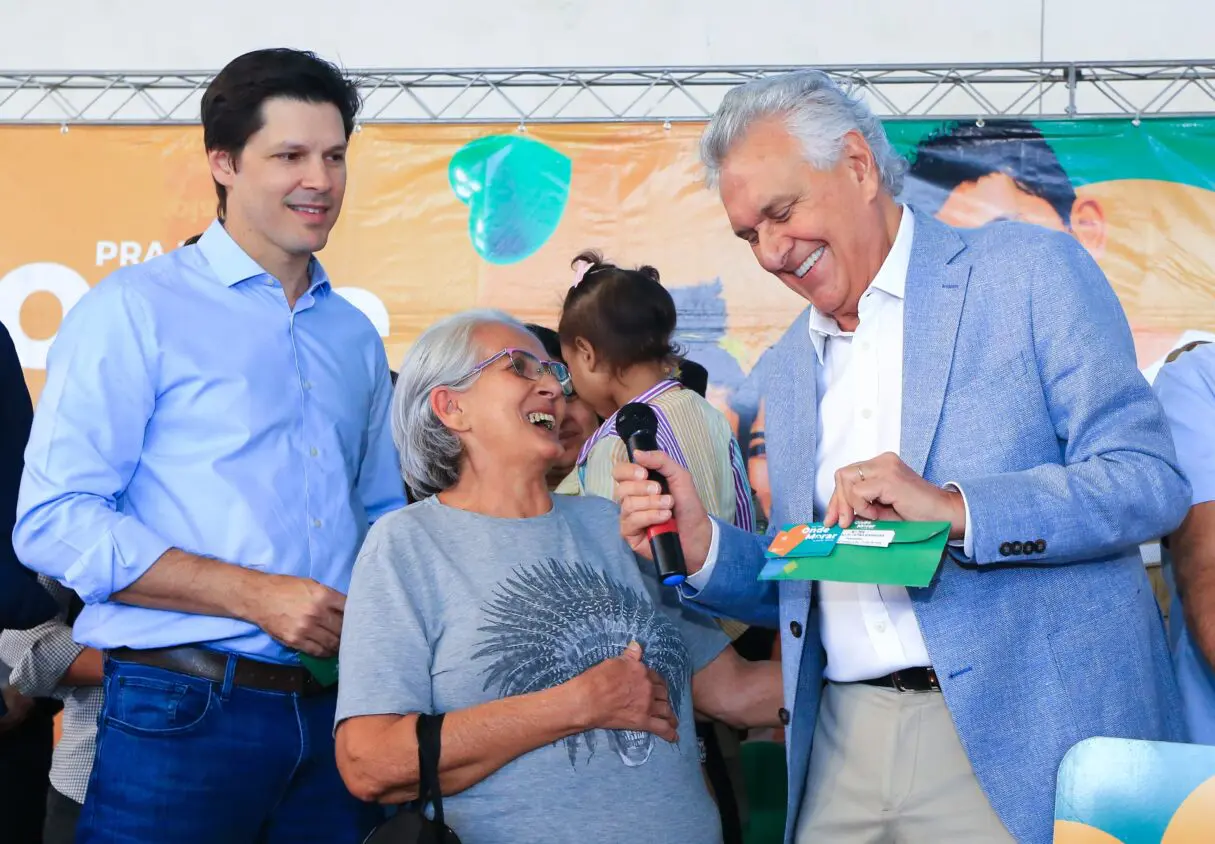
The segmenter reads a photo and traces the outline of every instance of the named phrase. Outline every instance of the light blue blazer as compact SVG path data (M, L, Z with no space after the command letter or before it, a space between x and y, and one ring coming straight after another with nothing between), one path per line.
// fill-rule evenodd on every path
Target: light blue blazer
M1189 506L1190 486L1178 467L1170 432L1160 404L1137 367L1131 334L1119 301L1096 263L1070 235L1008 221L968 230L953 229L918 211L905 297L901 459L932 483L959 482L970 505L973 559L952 546L930 587L910 590L917 618L958 732L981 785L1008 830L1021 842L1051 843L1056 771L1067 749L1094 735L1184 741L1185 730L1163 625L1137 546L1176 528ZM721 523L718 564L702 591L684 594L710 612L780 629L785 693L789 787L786 841L791 843L803 797L826 660L820 640L816 589L810 582L758 582L765 541ZM773 527L823 516L813 511L818 363L808 336L806 311L774 347L763 377Z

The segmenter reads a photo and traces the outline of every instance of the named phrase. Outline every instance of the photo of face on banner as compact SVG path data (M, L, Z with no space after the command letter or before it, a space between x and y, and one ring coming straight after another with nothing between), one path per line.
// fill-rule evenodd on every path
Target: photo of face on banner
M921 140L916 146L905 182L902 200L956 227L971 228L999 220L1014 220L1070 232L1098 261L1103 255L1106 237L1106 219L1100 202L1091 198L1080 198L1055 152L1039 129L1028 121L997 121L949 125Z
M1017 220L1071 233L1100 265L1126 309L1142 369L1149 373L1189 332L1215 329L1215 174L1209 163L1213 160L1211 127L1204 121L1030 121L1003 119L941 124L925 132L921 126L891 125L890 130L911 162L901 199L951 225L968 228L1000 220Z

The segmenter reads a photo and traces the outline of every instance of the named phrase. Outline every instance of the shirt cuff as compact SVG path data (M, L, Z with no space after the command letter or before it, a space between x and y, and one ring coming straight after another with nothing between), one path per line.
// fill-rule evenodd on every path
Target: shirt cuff
M963 489L955 482L949 482L944 485L944 488L956 491L961 495L964 504L965 516L964 537L960 543L956 540L949 542L955 547L961 544L964 556L968 559L973 559L973 542L972 538L973 534L972 528L971 513L966 495Z
M110 556L103 562L99 562L95 554L82 555L67 571L64 580L66 586L77 592L86 604L102 603L109 600L113 594L125 589L145 574L159 558L173 547L134 517L125 516L112 527L112 541L106 549Z
M710 518L711 530L711 540L704 564L699 571L689 575L684 583L693 590L700 591L708 584L717 561L719 541L719 527L715 519Z

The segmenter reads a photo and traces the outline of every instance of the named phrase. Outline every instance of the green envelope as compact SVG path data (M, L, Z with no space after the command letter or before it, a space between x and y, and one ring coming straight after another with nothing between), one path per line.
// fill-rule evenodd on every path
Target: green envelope
M338 681L338 660L336 656L322 659L314 657L304 653L297 653L298 658L301 663L323 687L330 687Z
M860 523L856 526L868 530L891 530L895 536L888 547L877 547L836 544L829 554L821 556L770 556L759 576L760 580L817 580L920 587L929 585L941 561L949 535L950 522L896 522L879 521ZM786 526L787 531L796 526Z

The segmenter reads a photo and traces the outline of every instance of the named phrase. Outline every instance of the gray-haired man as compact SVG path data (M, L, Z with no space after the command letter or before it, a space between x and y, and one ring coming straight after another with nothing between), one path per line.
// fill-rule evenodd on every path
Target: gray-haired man
M809 304L768 356L763 379L773 526L816 520L848 528L856 519L946 522L953 540L928 587L757 579L767 542L707 518L685 471L659 454L639 454L638 462L669 477L671 499L654 496L641 466L617 466L623 531L637 552L648 553L647 529L676 515L690 573L685 596L711 611L781 630L789 768L788 842L1051 841L1056 768L1070 747L1090 736L1175 740L1186 736L1164 631L1137 545L1176 528L1191 497L1161 407L1138 370L1130 331L1117 298L1091 256L1069 234L1005 221L974 229L954 229L898 201L905 164L892 149L877 117L824 74L808 71L753 81L730 92L705 133L701 152L733 228L762 266Z

